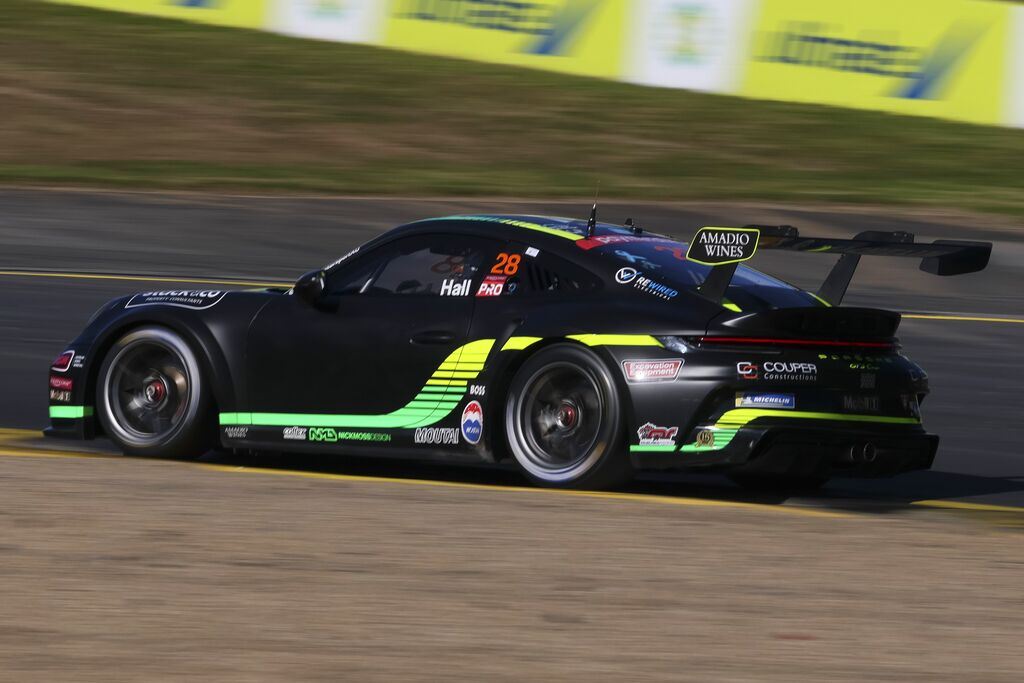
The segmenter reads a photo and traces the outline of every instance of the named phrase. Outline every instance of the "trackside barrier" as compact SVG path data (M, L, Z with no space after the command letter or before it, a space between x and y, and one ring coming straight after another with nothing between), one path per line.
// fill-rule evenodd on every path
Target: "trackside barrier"
M706 91L747 97L833 105L997 125L1024 126L1024 7L1000 0L861 0L853 3L816 0L468 0L50 0L57 2L226 26L256 28L289 35L333 41L374 44L404 50L666 87Z
M1024 127L1024 6L1019 6L1012 9L1012 22L1011 45L1006 88L1008 94L1007 111L1007 124L1013 126Z

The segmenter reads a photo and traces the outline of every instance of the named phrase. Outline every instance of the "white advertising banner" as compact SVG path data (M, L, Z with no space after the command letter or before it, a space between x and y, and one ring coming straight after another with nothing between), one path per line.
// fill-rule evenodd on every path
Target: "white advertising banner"
M388 2L382 0L271 0L268 30L288 35L339 42L362 43L373 43L381 40Z
M1024 127L1024 7L1017 7L1013 9L1011 20L1011 31L1008 51L1009 55L1009 62L1006 72L1006 89L1008 126Z
M626 79L632 82L647 85L726 93L736 92L741 78L758 0L635 0L632 9L629 63L626 68Z

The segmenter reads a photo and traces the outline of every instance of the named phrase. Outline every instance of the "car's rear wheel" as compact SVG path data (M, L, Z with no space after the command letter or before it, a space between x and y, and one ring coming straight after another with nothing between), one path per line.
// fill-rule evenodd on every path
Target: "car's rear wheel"
M522 470L532 481L543 486L573 488L606 488L622 484L632 477L632 468L623 446L621 403L616 383L601 359L589 349L571 344L559 344L541 350L526 361L513 377L506 402L505 427L508 448Z
M199 457L213 445L212 398L203 380L200 362L190 346L177 333L162 327L153 326L136 329L124 335L110 349L101 366L97 383L97 413L106 434L127 454L181 458Z

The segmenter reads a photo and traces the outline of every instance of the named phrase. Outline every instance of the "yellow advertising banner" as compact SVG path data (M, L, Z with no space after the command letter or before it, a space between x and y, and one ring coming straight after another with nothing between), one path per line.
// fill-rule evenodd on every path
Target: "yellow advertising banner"
M1010 27L1010 3L981 0L866 0L855 2L822 2L818 0L762 0L740 94L749 97L809 102L994 124L1003 124L1006 58Z
M627 0L444 0L391 0L385 31L385 44L400 49L606 78L618 78L622 75Z
M107 10L143 14L207 24L258 29L264 28L266 22L269 0L51 0L63 4L71 4Z

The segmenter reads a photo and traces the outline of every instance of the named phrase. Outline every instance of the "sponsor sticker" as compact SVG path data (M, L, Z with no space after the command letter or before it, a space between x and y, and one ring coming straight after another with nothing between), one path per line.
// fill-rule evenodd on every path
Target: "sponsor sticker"
M615 279L618 284L630 284L637 290L665 299L672 299L678 295L678 291L644 276L635 268L630 267L623 267L616 272Z
M82 368L86 359L86 356L78 354L74 358L72 362L72 367L78 369Z
M60 402L70 402L71 398L71 391L64 391L53 389L51 389L49 393L50 400Z
M166 305L196 310L201 310L211 308L222 300L227 292L216 290L166 290L154 292L147 292L134 295L124 307L129 308L150 305Z
M687 259L700 264L712 266L743 262L753 257L756 252L760 234L758 229L706 227L701 228L690 243L687 253Z
M380 432L363 432L341 431L331 428L308 428L308 441L315 442L335 443L341 441L384 442L391 442L391 434Z
M501 295L504 289L508 277L503 275L487 275L481 283L475 297L496 297Z
M737 362L737 374L742 379L751 380L762 379L766 381L797 381L812 382L817 380L817 366L813 363L806 363L770 361L759 364L748 362Z
M305 441L307 438L307 429L300 427L291 427L283 429L283 438L286 440L298 440Z
M525 251L525 255L532 258L537 257L540 253L538 249L534 247L528 247Z
M771 393L738 393L736 396L736 407L753 408L795 409L795 397L793 394Z
M442 281L440 296L468 296L470 292L471 280L460 281L456 279L446 279Z
M454 428L416 428L414 435L414 443L419 444L428 444L457 445L459 442L459 430Z
M739 378L747 380L756 380L759 376L759 367L757 363L743 362L739 362L736 367L737 369L737 374Z
M225 436L230 439L247 439L248 427L242 426L230 426L225 428L224 431Z
M678 427L674 426L670 427L666 427L658 426L648 421L637 430L640 445L670 446L675 444L675 438L678 433Z
M474 445L478 444L481 441L483 428L483 413L481 404L477 401L472 401L468 403L463 412L461 420L461 432L466 441Z
M843 395L843 407L844 411L860 413L876 413L880 412L880 404L879 397L874 395Z
M699 447L713 447L715 444L715 433L711 430L702 430L697 435L696 442Z
M482 385L475 384L473 385L469 385L469 396L486 396L486 386Z
M671 381L676 379L680 369L685 362L681 359L673 359L669 360L626 360L621 363L628 381L637 383Z
M50 388L65 391L71 391L73 388L73 379L68 377L50 376L49 383Z

